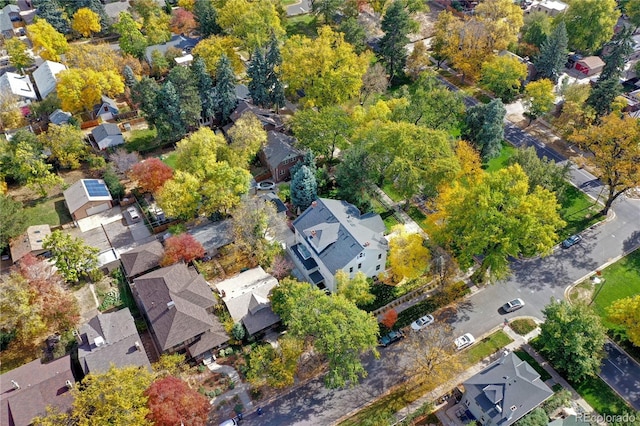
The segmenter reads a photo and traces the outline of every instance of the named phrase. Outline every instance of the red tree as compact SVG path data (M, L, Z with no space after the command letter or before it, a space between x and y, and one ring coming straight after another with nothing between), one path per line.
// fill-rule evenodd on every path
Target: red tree
M171 28L174 33L183 34L188 34L197 28L197 24L194 17L193 13L182 8L174 9L173 15L171 21Z
M395 309L391 309L384 314L381 322L384 325L388 328L391 329L396 322L398 318L398 315Z
M188 263L196 259L204 256L205 252L203 247L192 235L185 233L179 235L170 237L165 241L165 254L161 262L160 261L161 266L167 266L182 261Z
M208 414L211 408L207 398L190 388L187 383L173 376L167 376L152 383L145 393L148 398L148 406L151 412L147 417L150 420L157 426L173 426L183 424L186 426L203 426L207 424Z
M155 192L163 186L165 182L173 177L173 169L159 159L154 157L155 158L150 158L136 164L131 169L129 175L132 180L136 180L140 189L144 192Z

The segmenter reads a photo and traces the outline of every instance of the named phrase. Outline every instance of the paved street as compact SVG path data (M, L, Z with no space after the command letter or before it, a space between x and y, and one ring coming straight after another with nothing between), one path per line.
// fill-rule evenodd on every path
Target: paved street
M636 410L640 411L640 364L625 356L623 354L615 344L608 343L604 346L608 356L603 362L600 376L608 382L619 394L624 395Z

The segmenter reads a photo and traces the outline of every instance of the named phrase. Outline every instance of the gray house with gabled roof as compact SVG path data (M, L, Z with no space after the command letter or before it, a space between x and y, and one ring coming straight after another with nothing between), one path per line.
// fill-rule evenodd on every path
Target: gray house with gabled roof
M521 418L553 395L553 391L540 379L540 375L526 362L522 360L512 352L502 354L501 358L463 383L465 391L461 402L482 426L509 426Z
M100 150L108 149L107 148L124 144L124 138L122 134L118 125L111 123L104 123L94 128L91 132L91 135L94 141Z
M384 236L385 227L380 215L372 213L362 214L355 206L345 201L321 198L313 202L293 223L295 234L295 244L289 248L294 263L308 281L321 289L326 289L332 293L336 291L335 278L336 271L342 270L352 277L359 272L363 272L367 277L375 277L384 271L388 248L388 243Z
M290 178L290 170L293 166L304 158L304 153L294 147L296 140L292 137L286 135L280 132L272 131L267 132L267 142L259 153L261 161L270 171L274 182L280 182Z
M164 256L164 247L157 239L150 242L136 247L120 255L120 259L125 271L125 275L130 279L134 278L152 270L159 268L160 262Z

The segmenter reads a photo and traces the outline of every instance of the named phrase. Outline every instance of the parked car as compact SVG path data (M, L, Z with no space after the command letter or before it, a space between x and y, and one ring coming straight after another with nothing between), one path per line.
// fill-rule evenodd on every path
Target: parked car
M402 331L398 330L399 331L392 331L386 335L380 338L379 343L381 346L386 347L393 343L398 341L405 337Z
M564 240L561 244L563 248L568 248L578 243L582 240L582 237L578 234L571 236Z
M525 304L523 300L519 298L510 301L503 305L502 308L506 314L517 310L523 307Z
M411 324L412 329L417 331L433 323L435 318L431 315L427 315L418 319Z
M262 181L257 184L257 188L260 190L271 190L275 189L276 186L274 182L270 181Z
M455 339L454 343L456 347L457 351L465 348L475 343L475 339L472 334L468 333L467 333L462 336L456 339Z
M139 220L140 218L140 217L135 207L130 207L126 209L128 210L127 211L130 216L131 220L134 221L134 222Z

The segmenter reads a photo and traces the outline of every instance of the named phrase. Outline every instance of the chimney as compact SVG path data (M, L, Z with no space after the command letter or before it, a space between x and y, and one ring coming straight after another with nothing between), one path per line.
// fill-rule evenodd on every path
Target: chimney
M83 344L83 340L79 331L79 330L76 329L72 331L73 336L75 337L76 341L79 345Z
M19 390L20 388L19 384L14 380L11 380L12 385L15 390Z
M317 201L313 201L311 204L311 205L313 208L317 207L318 203L317 205Z
M73 384L70 380L66 380L65 384L68 389L72 389L73 388Z
M134 344L137 350L137 351L141 352L142 350L141 344L137 341L136 340Z
M368 247L370 245L369 241L367 241L364 243L364 247Z
M105 343L104 338L100 336L99 336L94 339L94 343L95 347L100 347L104 345Z
M175 302L173 301L169 301L167 304L167 308L170 309L174 308L175 306Z

